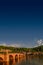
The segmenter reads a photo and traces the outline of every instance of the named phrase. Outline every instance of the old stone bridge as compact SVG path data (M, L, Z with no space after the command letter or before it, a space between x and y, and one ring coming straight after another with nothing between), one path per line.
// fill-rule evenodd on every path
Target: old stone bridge
M6 52L6 54L0 54L0 61L7 61L14 60L15 62L15 59L18 59L19 62L19 59L24 57L26 55L23 53L10 53Z

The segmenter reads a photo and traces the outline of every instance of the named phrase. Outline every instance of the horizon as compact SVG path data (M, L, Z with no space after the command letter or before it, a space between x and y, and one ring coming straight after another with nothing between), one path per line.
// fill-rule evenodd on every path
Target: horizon
M36 1L38 0L32 1L33 0L29 1L25 0L26 1L22 0L24 1L18 1L8 0L10 1L7 0L5 1L0 1L0 46L1 44L5 45L3 44L8 45L12 45L13 46L14 45L20 47L33 47L39 45L41 45L42 44L43 46L43 1Z
M23 48L32 48L40 46L43 46L43 40L37 40L36 45L32 47L27 46L29 47L27 47L24 45L19 44L21 43L17 44L18 43L14 44L16 43L12 44L8 44L4 43L2 44L1 42L0 46L4 46L11 47Z

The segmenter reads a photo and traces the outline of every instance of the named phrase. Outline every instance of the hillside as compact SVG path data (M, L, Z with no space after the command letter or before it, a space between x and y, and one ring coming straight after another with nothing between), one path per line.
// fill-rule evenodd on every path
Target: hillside
M43 52L43 45L40 46L32 48L31 49L32 52L38 51Z

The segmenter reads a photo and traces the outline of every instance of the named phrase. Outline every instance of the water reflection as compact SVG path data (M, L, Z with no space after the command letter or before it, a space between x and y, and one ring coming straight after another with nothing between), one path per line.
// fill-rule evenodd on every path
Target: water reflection
M29 55L31 56L27 56L22 58L19 58L18 60L17 55L14 61L12 58L12 56L10 56L10 61L8 62L4 62L0 61L0 65L43 65L43 56L37 56Z

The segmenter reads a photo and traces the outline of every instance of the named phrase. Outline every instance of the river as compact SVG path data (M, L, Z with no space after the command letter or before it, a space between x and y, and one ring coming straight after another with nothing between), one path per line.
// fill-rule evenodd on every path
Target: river
M14 63L14 61L6 62L2 63L4 62L0 62L0 65L43 65L43 56L36 56L30 55L32 56L26 56L25 58L21 58L18 60L16 59Z

